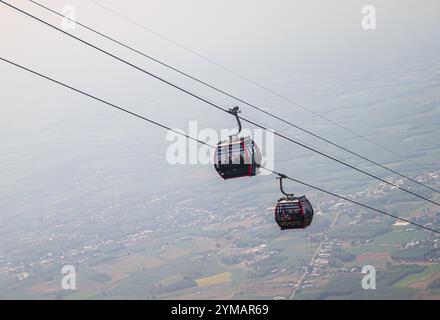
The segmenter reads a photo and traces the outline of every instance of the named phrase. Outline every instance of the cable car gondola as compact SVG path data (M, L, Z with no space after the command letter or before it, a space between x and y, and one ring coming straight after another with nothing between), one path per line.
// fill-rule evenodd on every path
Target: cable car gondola
M286 175L281 175L276 179L280 179L280 187L281 191L285 196L279 199L275 208L275 220L281 230L290 229L304 229L310 225L312 221L313 217L313 209L310 203L305 196L295 197L294 194L288 194L284 192L282 184L282 180L286 178Z
M217 146L214 157L214 165L216 170L223 179L228 179L249 176L254 176L259 173L261 161L261 154L258 147L250 137L238 137L242 129L240 119L238 116L239 110L238 106L228 111L235 116L238 123L239 129L238 133L230 136L228 140L220 141Z

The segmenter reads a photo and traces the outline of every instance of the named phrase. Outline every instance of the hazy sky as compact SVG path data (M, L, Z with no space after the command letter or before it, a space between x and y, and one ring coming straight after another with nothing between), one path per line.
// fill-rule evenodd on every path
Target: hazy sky
M361 61L403 57L419 49L431 51L438 47L440 4L436 1L393 0L383 1L357 1L351 0L339 1L296 1L288 0L266 1L252 0L232 1L181 0L141 1L109 1L97 0L196 51L262 82L269 82L299 72L315 71L320 67L324 73L328 68L333 72L345 66L352 68ZM88 63L94 65L93 59L102 60L100 55L65 37L1 5L0 17L3 31L0 46L2 54L17 60L49 68L56 67L70 62L80 69ZM210 65L150 33L104 10L89 0L56 1L50 0L40 0L45 4L59 11L65 4L75 6L78 20L117 37L154 55L197 73L201 73L217 81L222 79L223 73ZM377 28L374 32L361 29L361 8L367 4L375 5L377 12ZM8 0L60 26L61 20L26 1ZM98 39L89 33L83 32L78 28L79 34L93 40Z
M110 1L98 0L172 39L244 75L299 101L309 103L310 107L334 108L331 103L322 104L314 94L339 82L349 85L353 79L365 79L369 85L388 81L381 73L383 69L401 68L429 61L440 55L440 3L436 0L339 1L245 0L208 1L204 0L180 1ZM201 103L89 48L0 4L0 56L23 64L169 125L185 128L189 120L199 119L200 126L215 128L235 126L229 116L207 108ZM165 132L123 115L105 109L99 104L0 62L0 141L3 160L14 153L19 161L35 157L29 150L45 150L42 156L43 162L53 158L53 151L61 142L76 141L74 145L64 148L62 152L80 153L84 145L92 141L125 142L124 137L134 138L144 142L149 146L164 140ZM57 1L51 0L38 0L56 10L61 10L65 4L75 6L78 20L188 72L252 101L266 103L275 109L285 112L284 106L279 100L155 35L114 15L88 0ZM236 103L199 87L134 54L77 27L75 34L103 47L171 80L207 96L228 107ZM377 29L372 32L361 29L361 8L367 4L375 5L377 15ZM60 27L61 19L26 1L6 0ZM299 110L291 114L317 125L321 122ZM23 174L35 172L36 166L21 167ZM3 174L13 174L4 165ZM43 173L50 169L39 166Z
M435 0L340 1L242 0L208 1L204 0L118 1L97 0L142 23L146 26L254 80L278 90L292 98L309 103L310 93L305 91L309 82L325 86L337 81L348 81L368 75L372 82L383 80L380 70L419 63L439 56L440 3ZM185 105L199 105L194 100L65 36L0 4L0 24L1 28L0 55L116 101L135 106L148 104L149 110L165 110L164 100L171 104L178 101ZM56 10L61 10L65 5L74 6L78 20L188 72L234 93L239 93L256 101L276 103L270 95L143 29L107 11L88 0L55 1L51 0L38 0ZM30 100L43 97L50 93L55 98L50 104L57 107L56 99L66 100L66 90L60 89L52 90L48 83L26 74L0 62L1 88L9 94L3 97L1 109L4 115L12 112L9 103L17 100L17 95ZM126 50L122 49L78 27L74 33L165 77L225 103L232 103L191 83ZM12 3L60 27L61 19L27 1L7 0ZM374 32L361 29L361 8L367 4L375 5L377 28ZM18 114L30 109L24 103L20 103ZM42 105L34 105L35 112L41 112ZM92 102L80 99L86 105ZM311 90L320 91L315 85ZM51 119L46 113L44 119ZM189 111L182 108L184 114Z

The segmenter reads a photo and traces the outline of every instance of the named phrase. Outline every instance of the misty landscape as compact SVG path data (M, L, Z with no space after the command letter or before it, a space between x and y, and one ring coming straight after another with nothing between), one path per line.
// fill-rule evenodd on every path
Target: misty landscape
M285 181L285 189L298 195L307 195L315 211L310 228L281 231L274 220L274 208L281 195L274 173L222 181L211 164L169 164L166 154L171 144L165 131L0 61L0 299L419 299L440 299L440 235L291 181ZM110 6L217 62L290 99L294 104L261 88L196 55L88 1L72 0L79 21L93 26L260 107L437 190L440 189L440 29L440 4L428 0L422 11L416 1L371 2L378 9L378 29L367 32L360 27L362 1L336 1L334 5L277 0L273 3L225 1L221 6L194 0L195 11L175 1L131 1L127 8L117 1L104 2ZM235 129L235 119L38 23L0 4L0 24L11 31L1 33L0 56L38 71L188 134L190 121L197 121L197 129ZM292 143L275 137L273 170L436 230L440 230L440 207L397 189ZM78 27L68 31L227 108L239 105L243 116L439 203L440 194L380 168L177 74ZM61 19L28 2L8 1L58 26ZM377 273L376 290L364 290L361 284L365 265L373 265ZM77 282L75 291L62 289L63 266L75 266ZM57 11L63 7L57 0L41 1ZM314 112L340 125L336 126ZM362 136L345 131L342 126Z

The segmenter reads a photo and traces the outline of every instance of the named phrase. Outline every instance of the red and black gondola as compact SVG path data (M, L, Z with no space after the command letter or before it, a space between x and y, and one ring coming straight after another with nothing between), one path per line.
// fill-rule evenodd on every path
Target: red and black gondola
M241 124L238 115L238 106L230 110L231 114L235 115L239 126L239 130L237 134L230 136L228 140L220 141L217 146L214 157L214 166L219 175L224 179L229 179L256 175L260 172L261 156L260 150L254 141L249 137L237 137L241 130Z
M286 178L286 176L282 175L278 178L280 181L280 187L281 191L284 195L284 197L280 198L277 203L275 209L274 216L275 214L275 220L281 230L290 229L304 229L310 225L313 219L314 212L311 204L308 199L304 196L296 197L292 194L288 194L284 192L282 185L282 179Z

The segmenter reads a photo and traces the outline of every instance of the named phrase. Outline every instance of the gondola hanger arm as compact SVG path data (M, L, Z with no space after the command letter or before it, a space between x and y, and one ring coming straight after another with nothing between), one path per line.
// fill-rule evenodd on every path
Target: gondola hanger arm
M229 136L231 137L238 136L241 132L242 131L242 127L240 119L238 115L238 113L241 113L238 106L233 107L235 108L229 109L229 111L228 112L233 115L234 115L238 124L238 132L232 135Z
M279 174L279 176L275 179L279 179L280 183L280 190L282 194L288 197L292 197L294 196L293 192L292 194L289 194L284 191L283 184L283 179L286 179L287 177L287 176L283 174Z

